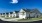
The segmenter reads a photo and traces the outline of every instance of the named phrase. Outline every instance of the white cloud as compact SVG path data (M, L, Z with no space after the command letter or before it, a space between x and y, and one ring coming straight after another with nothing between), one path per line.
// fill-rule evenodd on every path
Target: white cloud
M18 0L11 0L13 1L9 3L18 3Z

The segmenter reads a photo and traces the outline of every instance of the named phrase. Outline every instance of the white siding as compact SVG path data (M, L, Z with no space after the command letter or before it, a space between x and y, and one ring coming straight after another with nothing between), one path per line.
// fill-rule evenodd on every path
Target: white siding
M16 17L20 15L19 14L15 12L13 12L12 17Z
M10 14L9 12L9 16L10 18ZM8 15L7 14L7 16L8 16Z
M26 13L22 8L19 13L19 18L25 18L26 17ZM21 12L25 12L23 16Z
M19 12L19 18L26 18L26 13L23 15L22 16Z
M31 13L30 16L30 17L34 17L35 13Z
M14 13L13 12L12 17L16 17L16 13Z

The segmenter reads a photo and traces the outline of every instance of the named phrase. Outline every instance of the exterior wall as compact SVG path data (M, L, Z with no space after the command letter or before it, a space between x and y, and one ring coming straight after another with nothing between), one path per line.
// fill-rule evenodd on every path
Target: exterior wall
M2 16L0 13L0 18Z
M38 13L39 16L38 17L42 16L40 15L42 14Z
M34 15L37 15L35 13L31 13L30 16L30 17L34 17Z
M16 17L20 15L19 14L15 12L13 12L12 17Z
M35 19L38 15L39 18L41 14L39 13L35 15Z
M19 13L19 18L22 18L20 19L24 18L25 20L26 16L26 12L25 11L21 9ZM25 12L23 16L21 12Z
M9 16L10 18L10 14L9 12Z
M0 16L1 18L1 13Z
M5 12L5 17L7 17L6 13Z
M35 14L37 13L30 13L30 17L37 17L37 14L39 18L40 14L41 13ZM29 17L29 13L27 11L26 13L26 17Z
M19 12L19 18L24 18L25 20L26 16L26 12L24 15L21 15Z
M16 13L15 15L13 12L12 17L16 17Z
M6 16L12 17L12 14L8 13L10 14Z
M16 13L16 18L19 18L19 13Z
M13 11L12 17L16 17L16 13L14 12Z
M2 12L2 16L5 16L3 14Z
M26 17L29 17L29 12L26 12Z

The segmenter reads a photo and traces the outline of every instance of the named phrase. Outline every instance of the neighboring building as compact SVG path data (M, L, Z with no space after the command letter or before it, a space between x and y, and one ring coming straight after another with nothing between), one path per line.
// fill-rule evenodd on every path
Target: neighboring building
M12 17L13 12L9 12L9 17Z
M2 13L0 13L0 18L2 15Z
M5 13L5 17L9 17L9 13L7 13L9 12Z
M37 9L33 9L29 12L32 12L31 16L37 17L38 15L38 18L41 14L39 10Z
M13 11L12 17L14 17L18 18L19 16L18 12L20 11Z
M5 13L1 14L4 16L2 17L5 17Z
M30 17L31 18L35 17L35 18L40 16L41 14L39 10L37 9L21 9L20 11L16 11L4 13L0 13L0 17L2 14L2 16L9 17L21 18L25 18L23 19L28 18Z
M5 13L0 13L0 14L3 18L5 15Z
M19 12L19 18L24 18L24 19L30 16L31 17L37 17L38 16L39 17L40 16L40 12L36 9L21 9Z

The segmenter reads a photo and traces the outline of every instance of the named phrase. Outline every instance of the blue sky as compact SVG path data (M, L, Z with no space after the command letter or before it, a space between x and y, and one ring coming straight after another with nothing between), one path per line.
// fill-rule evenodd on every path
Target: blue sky
M0 0L0 13L9 12L17 10L21 10L19 9L24 8L32 9L37 8L41 13L42 11L42 0Z

